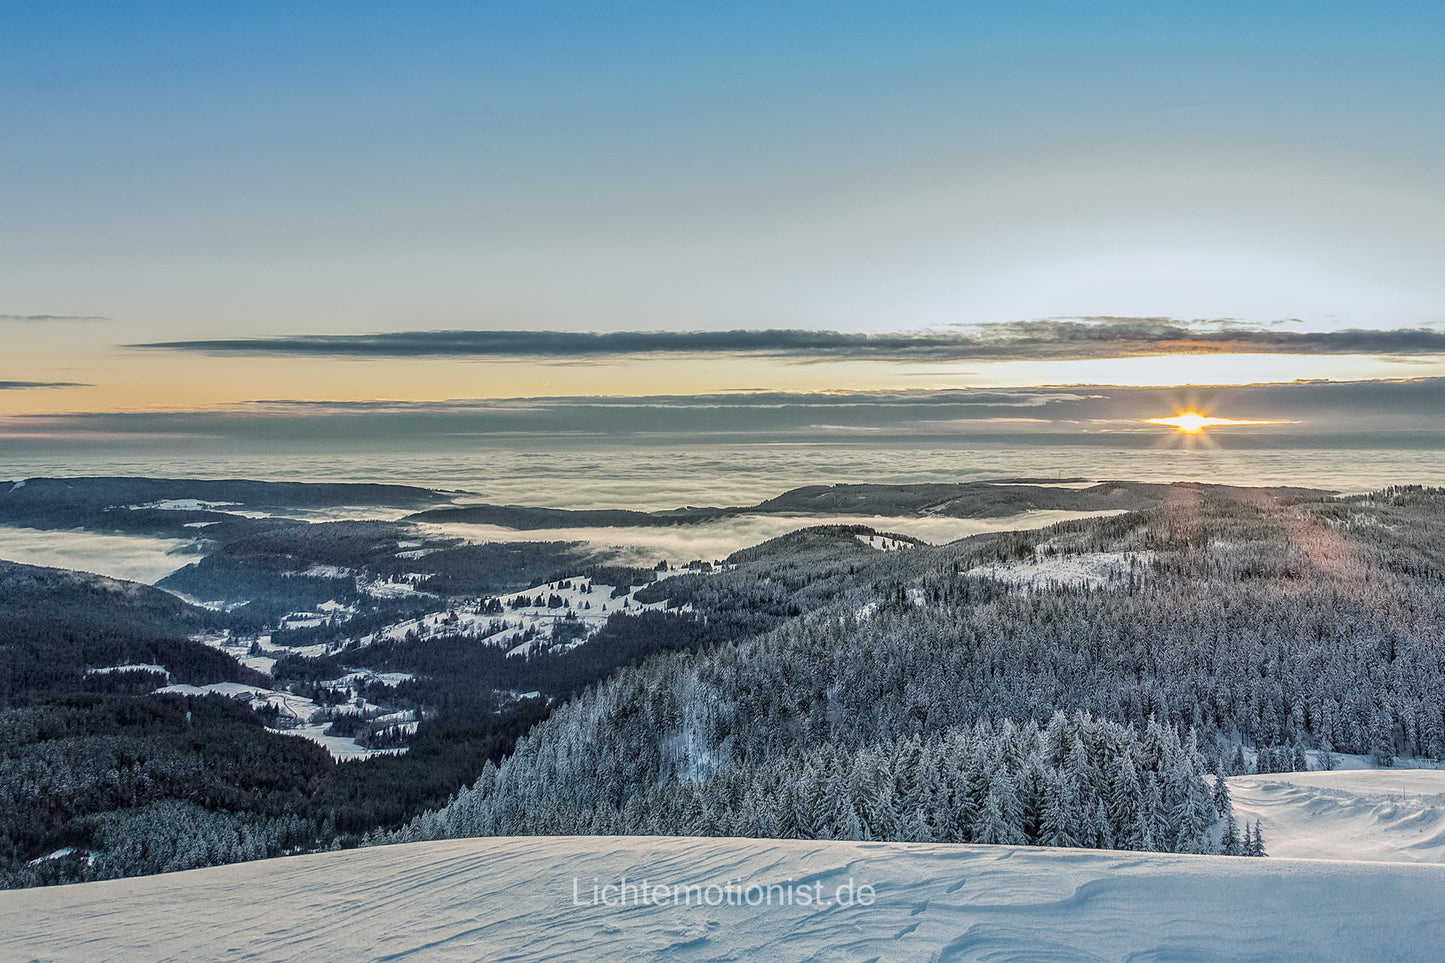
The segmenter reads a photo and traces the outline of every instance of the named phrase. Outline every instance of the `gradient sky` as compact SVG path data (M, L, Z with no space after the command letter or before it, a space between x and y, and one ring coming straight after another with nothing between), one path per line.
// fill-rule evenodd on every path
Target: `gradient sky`
M194 408L260 399L401 400L776 389L808 391L1089 383L1213 383L1445 376L1438 350L1106 358L918 359L763 357L718 351L617 357L369 356L125 347L162 342L449 330L604 332L802 329L884 334L1056 318L1231 319L1300 332L1445 326L1445 5L1434 3L417 3L0 3L0 389L0 414Z

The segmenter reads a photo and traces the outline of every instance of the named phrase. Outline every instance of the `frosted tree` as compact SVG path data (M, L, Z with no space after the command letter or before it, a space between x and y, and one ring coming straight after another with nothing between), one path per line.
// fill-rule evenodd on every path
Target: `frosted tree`
M1071 792L1064 776L1055 771L1046 777L1042 823L1038 840L1040 844L1047 846L1076 847L1081 843L1071 832L1074 819L1071 809Z
M1237 823L1231 810L1225 818L1220 845L1220 851L1221 855L1234 856L1241 855L1241 841L1239 835Z

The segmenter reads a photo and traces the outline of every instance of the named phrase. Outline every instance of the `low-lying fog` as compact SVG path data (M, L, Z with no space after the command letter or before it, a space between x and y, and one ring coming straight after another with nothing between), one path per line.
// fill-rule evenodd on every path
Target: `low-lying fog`
M472 542L503 541L583 541L599 548L617 550L620 563L653 565L662 558L676 564L698 559L709 561L724 558L734 552L799 529L819 525L864 525L879 531L909 535L935 545L986 532L1036 528L1068 520L1118 512L1035 511L1000 518L976 519L817 515L737 516L704 523L664 527L565 528L518 531L490 525L454 523L428 524L417 526L430 535L460 537Z
M1113 512L1036 511L1001 518L975 519L810 515L766 516L737 516L704 523L671 527L591 527L517 531L497 526L456 523L418 525L427 535L463 538L471 542L507 542L578 541L613 552L618 563L652 566L663 558L676 565L696 559L711 561L798 529L818 525L865 525L879 531L906 534L936 545L983 532L1036 528L1062 521ZM0 558L32 565L66 568L151 584L197 558L194 541L0 526Z
M193 541L122 535L98 534L81 531L53 531L5 526L0 526L0 558L25 564L78 570L116 578L151 584L195 559Z

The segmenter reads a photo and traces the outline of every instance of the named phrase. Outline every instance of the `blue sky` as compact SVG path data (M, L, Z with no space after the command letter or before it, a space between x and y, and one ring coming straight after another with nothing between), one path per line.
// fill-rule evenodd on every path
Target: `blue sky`
M298 367L138 352L123 345L174 340L468 329L576 331L802 329L887 333L1064 317L1299 320L1304 329L1407 328L1445 324L1445 119L1445 7L1437 3L877 3L580 3L256 4L0 3L0 316L85 315L106 321L2 321L16 367L0 378L95 385L4 393L8 411L165 405L297 396ZM511 362L490 372L407 362L381 380L384 397L445 395L555 393L556 379ZM985 371L976 365L941 375L926 387L1123 378L1118 367ZM1277 379L1441 373L1433 354L1408 369L1364 355L1346 362L1282 359ZM754 362L722 367L701 389L827 387L828 375ZM641 362L633 370L577 371L566 382L598 394L677 390L676 377ZM360 370L336 361L307 397L342 397ZM841 387L897 386L885 373L835 369ZM1221 381L1221 363L1194 380Z

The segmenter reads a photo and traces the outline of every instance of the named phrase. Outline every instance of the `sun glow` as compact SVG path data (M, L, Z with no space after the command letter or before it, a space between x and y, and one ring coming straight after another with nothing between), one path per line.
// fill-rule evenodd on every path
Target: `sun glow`
M1179 433L1195 435L1202 434L1206 428L1224 426L1230 427L1237 426L1269 425L1278 423L1273 421L1232 419L1213 417L1194 411L1186 411L1173 417L1147 419L1145 423L1174 427Z

